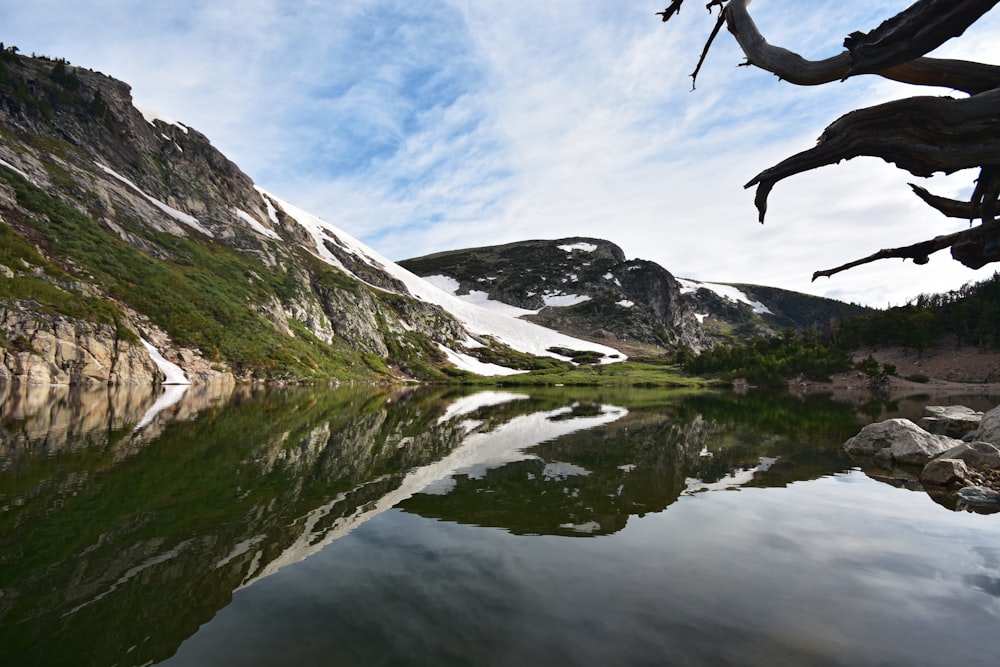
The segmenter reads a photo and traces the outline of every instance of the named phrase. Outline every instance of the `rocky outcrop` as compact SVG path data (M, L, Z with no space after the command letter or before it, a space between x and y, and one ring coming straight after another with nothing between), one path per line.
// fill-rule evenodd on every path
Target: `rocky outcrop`
M931 496L948 507L984 513L1000 512L1000 406L983 415L963 406L928 406L920 423L936 432L931 433L906 419L891 419L864 427L859 434L845 442L844 448L851 455L883 467L899 465L919 467L919 481ZM971 442L954 439L943 433L960 434ZM979 427L969 430L976 423Z
M926 406L924 410L926 415L920 419L920 426L930 433L963 439L968 435L975 432L979 427L983 414L965 406Z
M845 442L844 449L851 455L866 458L871 458L877 463L885 465L897 464L908 465L924 465L933 458L957 445L960 441L944 436L930 434L908 419L895 418L865 426L858 434Z
M0 329L6 337L7 344L1 351L0 378L19 383L38 385L58 384L83 385L153 384L163 376L139 342L123 338L115 326L92 323L61 316L43 316L26 306L18 309L4 309L0 318Z

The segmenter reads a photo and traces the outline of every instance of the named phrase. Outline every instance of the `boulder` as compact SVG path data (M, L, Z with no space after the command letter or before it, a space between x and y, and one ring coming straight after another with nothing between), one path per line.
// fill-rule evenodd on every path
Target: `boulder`
M901 464L922 466L935 457L961 444L961 441L946 436L930 434L908 419L895 418L865 426L858 434L845 442L844 447L848 454L859 457L872 458L881 465Z
M979 428L983 413L961 405L953 405L949 406L924 406L924 416L920 421L920 426L932 434L943 435L956 438L961 438L970 432L974 432Z
M1000 407L997 407L984 414L982 418L976 435L975 440L987 442L995 445L1000 446Z
M921 483L934 486L948 486L954 484L966 485L970 483L970 472L965 462L959 459L937 458L930 461L923 469L920 476Z
M939 459L953 459L963 461L970 470L995 470L1000 469L1000 449L987 442L977 441L970 443L962 443L938 456Z

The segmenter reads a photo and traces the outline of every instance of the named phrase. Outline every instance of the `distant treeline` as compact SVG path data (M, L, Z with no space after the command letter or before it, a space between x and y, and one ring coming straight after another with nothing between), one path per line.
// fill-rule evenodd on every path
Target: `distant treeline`
M686 371L698 375L719 375L727 379L743 377L755 385L783 385L789 378L801 375L814 380L823 380L835 373L850 370L852 366L850 351L865 347L897 345L914 349L918 353L943 341L960 345L1000 347L1000 274L996 273L990 278L943 294L921 295L906 305L830 322L824 327L814 327L801 331L786 330L781 337L761 338L741 346L724 346L706 351L696 356L687 351L678 352L678 359Z

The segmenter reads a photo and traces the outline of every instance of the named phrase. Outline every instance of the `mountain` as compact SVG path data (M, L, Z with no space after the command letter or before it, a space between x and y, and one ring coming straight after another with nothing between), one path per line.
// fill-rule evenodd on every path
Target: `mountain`
M194 129L135 107L128 84L60 60L19 55L12 46L0 52L0 378L40 384L195 382L250 380L394 381L402 378L441 379L463 370L483 374L499 374L566 362L576 357L613 361L626 358L617 349L582 340L458 299L400 267L328 223L262 189Z
M718 344L776 335L786 329L804 329L865 312L864 308L825 298L757 285L709 283L677 278L655 262L627 258L619 246L602 239L575 237L555 240L535 240L445 252L404 260L399 264L470 303L491 306L576 337L601 342L635 354L664 352L686 347L696 352Z
M766 287L701 283L678 279L654 262L628 258L609 241L584 238L536 241L450 252L394 263L329 223L260 188L195 129L135 106L128 84L58 59L22 56L13 48L0 48L0 378L36 384L273 381L382 381L446 379L467 372L498 375L563 364L621 361L629 354L656 354L686 348L697 351L725 342L815 325L861 310L841 303Z

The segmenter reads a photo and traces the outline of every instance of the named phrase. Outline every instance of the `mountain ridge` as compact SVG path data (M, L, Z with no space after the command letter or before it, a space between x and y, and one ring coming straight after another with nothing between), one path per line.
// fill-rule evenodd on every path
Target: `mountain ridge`
M682 347L695 352L717 345L758 336L780 335L784 329L802 329L826 325L833 319L863 313L867 308L772 287L732 283L712 283L679 278L653 261L627 258L620 247L609 241L586 236L546 240L539 239L441 252L398 261L401 265L471 301L485 299L521 309L521 317L579 337L629 349L632 354L673 352Z
M683 285L655 263L626 259L617 246L599 239L580 240L568 251L537 241L538 270L522 260L521 273L542 276L542 269L556 263L592 291L588 299L573 303L566 288L520 295L522 305L535 306L535 313L502 312L492 304L474 303L388 259L331 224L262 189L196 129L134 105L128 84L58 59L23 56L6 47L0 55L0 379L40 384L273 381L348 381L381 382L450 380L465 374L500 375L575 363L624 361L621 343L634 350L660 352L682 347L697 349L726 338L705 328ZM643 294L642 317L628 317L627 294ZM604 274L622 288L599 290ZM544 300L565 297L556 308ZM732 321L718 321L730 333Z

